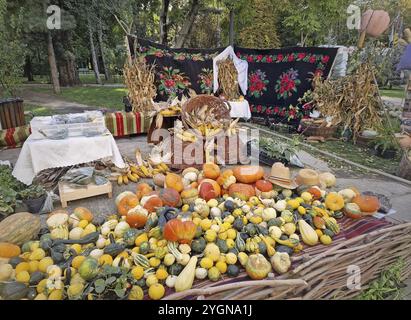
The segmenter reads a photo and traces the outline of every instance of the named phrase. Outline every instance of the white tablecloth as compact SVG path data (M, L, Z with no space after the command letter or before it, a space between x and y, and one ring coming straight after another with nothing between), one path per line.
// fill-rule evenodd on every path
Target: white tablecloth
M28 185L31 184L35 176L41 171L45 169L70 166L85 163L102 159L110 159L118 168L124 168L125 164L112 135L108 135L91 137L72 137L62 140L54 140L46 139L38 140L34 139L32 135L27 139L22 148L18 160L12 173L15 178Z
M232 118L242 118L248 121L251 117L251 113L249 104L247 100L242 100L244 101L229 101L231 108L230 114Z

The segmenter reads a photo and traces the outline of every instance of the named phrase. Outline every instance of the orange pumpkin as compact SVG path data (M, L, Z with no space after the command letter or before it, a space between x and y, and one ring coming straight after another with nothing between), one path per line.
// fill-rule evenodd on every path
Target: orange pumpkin
M139 207L130 210L126 216L126 222L133 228L139 228L143 227L146 223L148 219L148 214L147 210L146 210L140 206L137 206Z
M145 183L139 183L136 188L136 194L139 200L153 191L153 189L149 184Z
M189 244L192 240L196 234L197 226L191 221L184 221L177 219L173 219L168 221L164 227L163 233L164 239L174 242L178 242L182 244Z
M77 207L79 208L75 208L73 213L74 213L79 220L86 220L89 222L91 222L93 219L93 215L87 208L81 207Z
M0 258L6 258L6 259L19 256L21 254L21 250L20 247L12 243L0 242Z
M325 200L325 204L327 208L333 211L338 211L344 208L344 200L342 196L336 193L330 193L326 196Z
M164 188L159 192L159 196L161 199L163 203L163 205L173 207L180 207L181 205L181 197L179 193L174 189L170 188Z
M127 195L121 199L117 207L118 213L118 214L122 216L126 216L129 210L134 208L135 207L139 204L139 200L137 196L133 195Z
M263 178L264 174L264 170L262 167L258 166L238 166L234 168L233 173L236 179L239 183L251 184Z
M171 188L175 190L179 193L184 189L184 185L182 179L182 177L177 174L173 173L169 173L166 175L165 182L165 188Z
M190 188L182 191L181 196L182 202L185 204L190 204L192 203L198 198L199 194L198 189L196 188Z
M347 203L344 208L344 212L346 216L352 219L359 219L363 217L363 215L359 206L355 203Z
M254 196L255 196L255 190L253 186L252 185L239 183L234 183L236 184L231 185L228 191L229 195L234 198L238 198L245 201Z
M373 196L363 195L358 195L351 201L356 204L360 207L361 212L365 215L371 215L378 211L380 208L380 203L377 197Z
M310 188L306 191L312 195L314 200L318 200L322 198L321 190L315 187L312 187Z
M220 170L219 166L213 163L205 163L203 166L203 174L205 178L216 180L220 175Z
M163 206L163 202L161 198L159 196L157 192L153 192L148 195L144 196L141 200L141 204L149 213L154 212L155 212L157 208L159 208Z
M258 180L255 185L256 189L257 189L262 192L269 192L273 190L273 186L271 182L264 180Z
M199 194L200 197L205 200L208 201L208 200L218 198L221 194L221 188L215 180L209 179L203 179L198 188Z

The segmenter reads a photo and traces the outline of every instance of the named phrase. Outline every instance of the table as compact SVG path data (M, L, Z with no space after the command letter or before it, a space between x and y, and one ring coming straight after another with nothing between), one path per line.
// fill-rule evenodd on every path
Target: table
M98 160L103 159L110 159L118 168L124 168L125 164L118 148L111 134L101 135L102 136L86 137L82 136L74 137L70 137L63 140L35 139L31 134L23 146L14 169L12 173L15 178L28 185L31 184L35 176L41 171L45 169L71 166Z
M230 114L232 118L242 118L246 120L252 119L251 118L251 113L249 104L247 100L242 100L244 101L229 101L231 108Z

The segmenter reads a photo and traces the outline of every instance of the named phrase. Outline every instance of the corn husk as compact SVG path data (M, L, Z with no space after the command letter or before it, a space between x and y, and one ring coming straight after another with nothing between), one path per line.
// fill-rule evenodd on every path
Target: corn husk
M239 99L240 95L239 91L238 78L238 73L232 60L230 59L226 59L218 62L218 82L221 89L222 93L227 100L231 101Z

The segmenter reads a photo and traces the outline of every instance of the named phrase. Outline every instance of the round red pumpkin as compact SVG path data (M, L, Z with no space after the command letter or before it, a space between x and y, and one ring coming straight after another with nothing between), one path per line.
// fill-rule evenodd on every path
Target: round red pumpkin
M181 204L181 197L179 193L174 189L170 188L164 188L159 192L159 196L161 199L163 203L163 205L173 207L179 207Z
M153 192L146 196L141 199L141 203L146 210L150 213L156 211L156 209L163 206L163 202L156 192Z
M357 195L352 201L352 202L357 204L360 208L363 214L367 215L371 215L378 211L380 207L380 203L377 197L373 196L363 195Z
M262 192L269 192L273 190L273 186L271 182L264 180L258 180L255 185L256 189L257 189Z
M131 210L126 216L126 222L133 228L140 228L144 226L146 224L148 217L147 215L140 212L135 211Z

